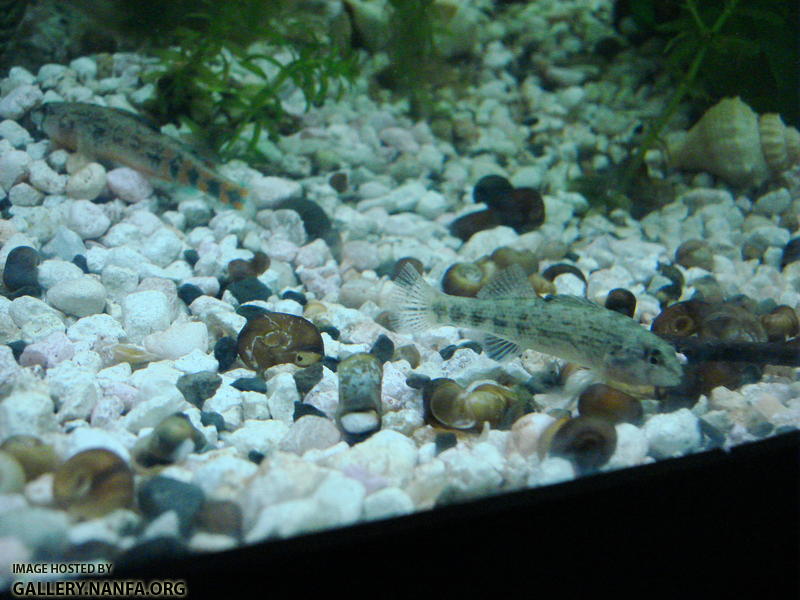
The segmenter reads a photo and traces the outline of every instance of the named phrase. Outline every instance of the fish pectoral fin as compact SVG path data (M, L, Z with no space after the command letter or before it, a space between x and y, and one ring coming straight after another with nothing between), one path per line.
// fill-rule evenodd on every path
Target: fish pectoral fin
M527 298L536 297L538 296L528 280L524 270L519 265L513 264L499 272L479 291L476 297L480 299L490 299Z
M492 359L500 361L508 358L512 358L521 354L523 349L516 343L494 335L486 335L483 341L487 354Z

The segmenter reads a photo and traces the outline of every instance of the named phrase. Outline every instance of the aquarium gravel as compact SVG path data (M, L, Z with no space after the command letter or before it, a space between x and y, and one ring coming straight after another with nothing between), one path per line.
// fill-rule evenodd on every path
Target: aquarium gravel
M303 112L291 85L284 90L284 107L298 119L298 132L261 142L272 168L265 174L238 160L219 167L220 174L250 191L243 210L220 204L195 188L165 185L121 164L89 161L55 146L35 124L47 102L85 102L132 111L155 92L141 77L155 59L135 54L95 55L43 66L35 73L13 66L0 81L0 256L4 287L0 310L0 441L27 435L24 449L3 446L0 458L0 582L9 586L11 563L76 558L115 560L153 541L170 539L192 552L211 552L430 509L442 505L749 442L800 426L800 372L795 365L766 365L757 380L705 390L692 402L661 404L654 388L630 391L642 406L640 418L609 425L615 442L600 464L542 448L544 431L576 409L578 397L599 376L532 349L502 362L488 357L469 330L437 325L409 335L391 327L392 268L399 259L413 257L425 268L425 279L436 286L454 263L472 263L504 246L529 253L543 272L551 265L572 265L547 283L551 292L583 296L602 305L611 291L623 287L635 296L635 319L649 329L670 287L673 302L689 300L698 292L715 302L742 295L761 310L800 304L800 263L797 254L800 172L796 163L759 188L738 188L713 175L671 170L657 148L645 157L651 175L672 183L675 195L638 220L623 207L599 211L585 194L569 190L569 181L588 169L601 171L627 157L640 124L663 111L671 90L647 59L628 46L601 65L584 59L601 39L613 36L610 1L544 0L519 8L514 21L490 21L483 2L465 2L460 24L476 34L466 43L478 66L477 84L458 87L447 98L448 119L412 119L406 99L369 95L366 75L341 97ZM449 229L454 219L487 207L472 200L475 185L489 175L504 177L511 188L541 191L545 222L527 229L492 222L462 240ZM463 416L422 406L426 385L438 378L450 378L457 401L491 404L513 386L538 408L510 422L489 418L463 425ZM236 339L246 323L256 323L258 335L283 336L279 351L263 351ZM308 319L312 332L296 333L289 317L266 323L260 309ZM24 454L45 464L34 476L18 466ZM669 128L686 130L693 122L684 110ZM482 396L473 395L478 383L493 386ZM363 68L375 72L379 62L373 56Z

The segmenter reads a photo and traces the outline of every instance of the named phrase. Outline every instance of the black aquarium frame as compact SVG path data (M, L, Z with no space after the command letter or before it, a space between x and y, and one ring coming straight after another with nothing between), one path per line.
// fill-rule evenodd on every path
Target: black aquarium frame
M255 586L264 598L293 597L302 592L335 593L348 597L535 598L548 589L549 600L572 598L572 591L603 593L612 588L649 593L668 591L684 598L715 598L728 589L741 598L750 585L762 598L786 589L776 597L800 598L800 430L725 450L720 449L583 478L561 484L507 493L402 517L352 526L223 552L117 571L115 577L186 579L190 597L237 597L236 590Z
M800 598L800 430L778 436L724 450L720 449L583 478L560 484L497 495L402 517L362 524L211 554L194 554L183 559L155 560L135 566L118 565L112 579L181 579L187 582L188 598L301 598L334 594L350 598L520 598L564 600L613 592L624 597L721 598L732 592L738 598Z

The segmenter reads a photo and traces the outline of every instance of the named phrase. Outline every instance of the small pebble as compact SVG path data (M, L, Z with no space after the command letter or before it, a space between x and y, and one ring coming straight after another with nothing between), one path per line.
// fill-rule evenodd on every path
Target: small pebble
M215 373L203 371L183 375L176 381L176 386L180 391L188 402L200 408L206 400L214 395L222 383L222 378Z
M204 502L204 493L198 486L168 477L162 476L156 476L143 484L139 489L137 497L139 506L143 514L150 519L154 519L166 511L176 511L182 532L187 533L194 519Z
M267 385L265 380L260 377L250 377L246 378L240 378L234 381L231 386L241 391L249 391L258 392L263 394L267 394Z
M237 301L241 304L255 300L261 300L265 301L269 299L271 293L270 289L255 277L247 277L238 281L235 281L228 285L227 289L236 297Z
M108 187L112 194L129 203L134 203L139 202L148 198L153 194L153 186L147 179L138 172L132 169L125 167L109 170L106 178Z
M61 281L49 289L47 293L47 301L54 307L69 315L79 318L94 314L100 313L104 310L106 303L106 289L95 276L84 275L77 278Z
M219 364L219 371L222 372L227 371L234 363L238 355L237 344L237 340L234 338L226 336L219 339L214 346L214 356Z
M41 261L40 255L34 248L27 246L18 246L9 252L3 272L3 283L10 292L22 291L28 295L38 296L42 293L38 280L38 265Z
M205 426L214 426L219 433L225 429L225 424L224 417L218 413L213 411L201 411L201 424Z
M185 283L180 286L177 291L179 298L188 306L198 297L204 295L202 290L193 284Z

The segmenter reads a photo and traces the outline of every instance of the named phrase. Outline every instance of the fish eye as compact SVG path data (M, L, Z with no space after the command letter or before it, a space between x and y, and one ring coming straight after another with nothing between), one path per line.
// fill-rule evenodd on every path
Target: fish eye
M662 359L661 352L657 349L653 349L649 352L648 361L651 365L661 365Z

